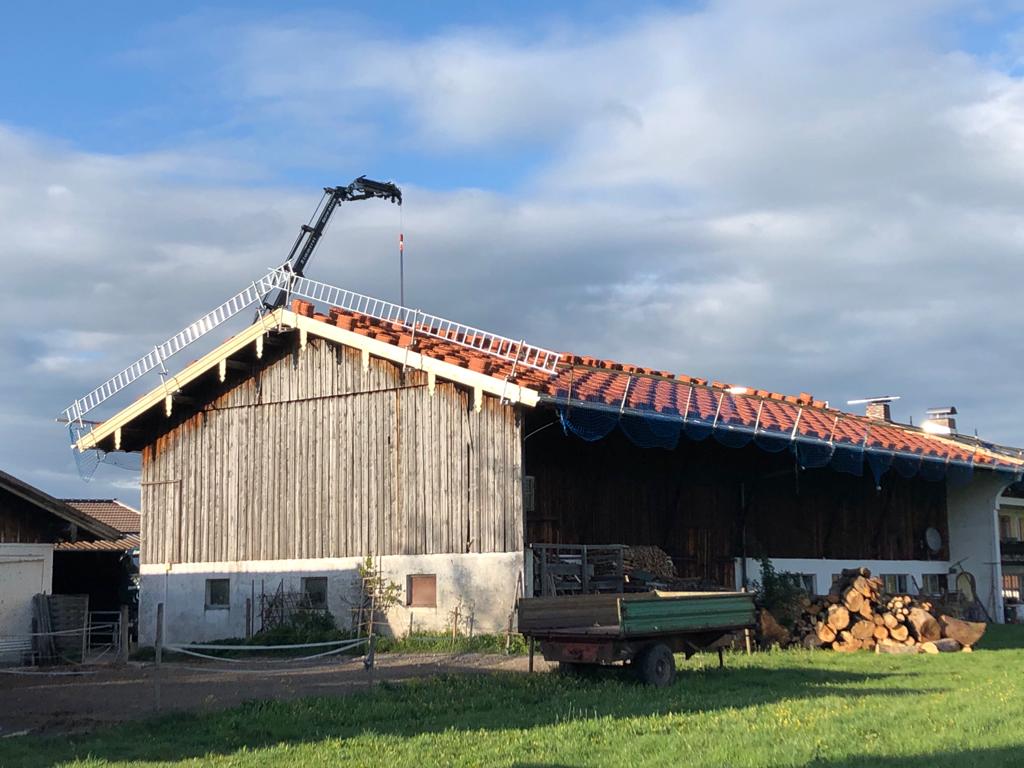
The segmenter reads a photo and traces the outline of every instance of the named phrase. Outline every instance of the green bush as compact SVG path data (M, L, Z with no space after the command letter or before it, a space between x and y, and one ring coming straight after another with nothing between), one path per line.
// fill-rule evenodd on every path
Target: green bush
M808 596L806 591L802 586L799 576L787 571L777 571L768 556L760 559L761 573L761 580L753 582L756 605L769 611L781 625L792 628L803 610L801 601Z

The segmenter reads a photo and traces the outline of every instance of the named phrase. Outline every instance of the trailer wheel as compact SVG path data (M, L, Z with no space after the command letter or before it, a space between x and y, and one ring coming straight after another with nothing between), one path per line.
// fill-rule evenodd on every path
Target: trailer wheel
M561 675L568 676L579 676L584 673L583 664L576 662L560 661L558 664L558 670Z
M657 687L665 687L670 685L675 681L676 671L674 656L669 647L662 643L658 643L646 649L636 663L638 675L642 682Z

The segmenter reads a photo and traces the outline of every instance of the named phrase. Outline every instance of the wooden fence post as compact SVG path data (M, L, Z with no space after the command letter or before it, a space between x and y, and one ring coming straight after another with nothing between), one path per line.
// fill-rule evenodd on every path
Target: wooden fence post
M161 602L157 604L156 621L155 648L155 657L156 665L160 666L162 659L162 652L164 640L164 603Z
M129 645L129 610L128 605L121 605L120 610L119 635L119 648L118 661L122 664L126 663L128 659Z

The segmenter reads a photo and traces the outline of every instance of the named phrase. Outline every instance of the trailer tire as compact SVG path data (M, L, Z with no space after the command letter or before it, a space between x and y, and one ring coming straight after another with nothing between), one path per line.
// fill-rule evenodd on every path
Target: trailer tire
M589 668L595 665L578 662L560 661L558 667L559 674L566 676L577 677L585 676L590 670Z
M651 646L642 653L636 664L639 677L642 682L657 687L665 687L670 685L675 681L676 671L674 656L670 648L662 642Z

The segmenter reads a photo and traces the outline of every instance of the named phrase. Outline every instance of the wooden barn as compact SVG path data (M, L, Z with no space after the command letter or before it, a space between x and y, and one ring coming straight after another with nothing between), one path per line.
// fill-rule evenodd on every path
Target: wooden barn
M656 545L670 554L678 575L730 587L756 578L756 559L766 555L822 592L842 566L868 564L902 590L939 588L952 562L964 560L994 615L1001 615L996 498L1024 469L1019 453L891 422L885 413L844 413L808 395L787 396L586 357L563 355L360 296L345 308L294 300L289 308L274 310L80 438L78 448L142 453L141 642L152 639L155 604L164 602L168 637L180 641L239 636L259 625L256 616L269 594L294 592L348 620L358 563L371 554L403 591L403 602L389 617L394 630L449 627L455 613L477 632L504 629L517 593L535 589L537 545Z

